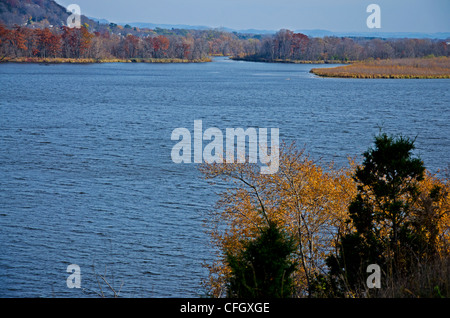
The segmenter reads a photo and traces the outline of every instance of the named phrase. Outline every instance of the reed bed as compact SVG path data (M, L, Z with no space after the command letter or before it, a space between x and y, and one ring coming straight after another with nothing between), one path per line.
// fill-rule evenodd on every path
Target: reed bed
M361 62L356 62L350 65L341 66L332 68L313 68L310 73L325 77L358 78L450 78L450 57L433 57L431 58L409 58L399 59L373 60Z

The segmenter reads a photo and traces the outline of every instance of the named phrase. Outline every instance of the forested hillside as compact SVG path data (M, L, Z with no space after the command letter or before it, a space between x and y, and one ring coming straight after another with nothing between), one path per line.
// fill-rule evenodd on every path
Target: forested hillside
M0 0L0 21L8 26L13 26L15 25L41 28L50 27L60 27L66 24L69 14L64 7L51 0ZM82 17L82 22L94 25L94 21L83 16Z

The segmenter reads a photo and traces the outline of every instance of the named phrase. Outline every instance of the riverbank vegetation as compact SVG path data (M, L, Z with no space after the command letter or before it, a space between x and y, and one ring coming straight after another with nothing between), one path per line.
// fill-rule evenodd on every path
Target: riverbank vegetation
M45 58L41 57L19 57L17 58L6 58L4 62L19 63L32 63L55 64L67 63L76 64L105 63L195 63L212 62L211 58L190 59L170 58L135 58L125 59L109 58L105 59L83 58L55 58L49 57Z
M394 39L331 37L315 38L287 30L281 30L275 34L243 34L218 30L185 30L141 29L129 26L124 27L116 24L104 25L99 24L91 25L84 23L80 28L58 27L36 27L36 24L7 26L0 23L0 62L13 61L41 61L37 58L52 59L56 62L73 62L69 59L78 59L80 63L87 59L98 62L113 60L126 62L130 60L156 62L160 60L164 62L197 61L208 61L209 56L229 56L235 59L250 61L296 63L347 63L372 59L395 59L420 58L431 55L438 56L450 56L450 50L446 41L427 39Z
M371 60L360 62L356 62L350 65L341 66L332 68L313 68L310 72L316 75L326 77L357 78L450 78L450 57L432 57L420 58L392 59L382 60Z
M103 33L90 32L88 24L78 29L65 27L58 29L33 29L25 27L19 27L8 29L0 25L0 60L14 62L47 62L60 63L67 62L72 63L75 58L78 63L103 62L170 62L200 62L210 61L206 52L192 37L170 36L159 35L144 37L138 37L131 34L124 36L107 32Z
M408 138L381 134L375 137L374 144L363 155L363 162L359 164L350 159L348 167L338 169L331 165L322 165L310 158L304 150L298 150L295 145L283 146L280 152L280 169L273 175L261 175L259 168L251 164L202 164L201 171L207 180L228 184L207 222L212 245L218 251L216 262L205 264L210 274L205 286L211 297L243 297L250 295L285 297L450 297L450 184L447 177L439 177L428 172L420 159L413 156L414 142ZM369 288L367 267L372 264L380 267L379 288Z

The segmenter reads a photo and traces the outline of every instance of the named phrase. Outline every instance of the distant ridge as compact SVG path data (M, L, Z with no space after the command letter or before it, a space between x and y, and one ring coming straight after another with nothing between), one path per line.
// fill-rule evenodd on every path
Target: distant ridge
M41 28L46 27L59 27L65 25L69 14L64 7L53 0L0 0L0 22L12 27L16 25ZM384 32L380 30L369 30L366 32L335 32L327 30L317 29L306 30L304 29L299 29L294 32L306 34L310 37L323 37L328 36L345 37L384 38L425 38L445 40L450 38L450 32L425 33L415 32ZM118 23L113 23L124 26L127 25L142 29L166 29L203 30L219 30L233 33L267 35L275 34L279 30L241 29L234 29L226 27L214 27L198 25L174 24L162 24L143 22L138 22ZM91 30L98 30L107 29L110 21L98 18L82 16L82 23L86 23L91 26Z
M356 32L334 32L326 30L297 30L294 32L299 32L307 35L311 37L338 36L336 37L356 37L375 38L373 37L382 38L421 38L442 39L446 39L450 38L450 32L423 33L419 32L388 32L378 31Z
M131 23L116 23L123 26L128 24L129 25L133 27L143 28L154 29L158 28L163 29L182 29L201 30L205 30L212 29L211 27L205 26L198 26L179 24L160 24L141 22L135 22Z
M224 27L218 27L202 26L196 25L174 24L160 24L141 22L130 22L126 23L118 23L121 25L129 25L133 27L155 29L155 28L166 29L179 29L202 30L206 30L217 29L222 30L228 32L233 32L249 34L275 34L278 30L270 30L248 29L244 29L238 30L230 28Z
M442 39L446 39L450 38L450 32L423 33L417 32L386 32L378 31L356 32L335 32L327 30L317 29L305 30L299 29L301 30L295 30L296 33L302 33L311 37L320 37L329 36L344 37L385 38L421 38ZM248 34L275 34L278 30L243 29L234 29L226 27L220 27L216 28L205 26L178 24L161 24L141 22L130 22L126 23L118 23L123 26L127 24L133 27L156 29L154 28L169 29L188 29L199 30L218 29L229 32L234 32Z

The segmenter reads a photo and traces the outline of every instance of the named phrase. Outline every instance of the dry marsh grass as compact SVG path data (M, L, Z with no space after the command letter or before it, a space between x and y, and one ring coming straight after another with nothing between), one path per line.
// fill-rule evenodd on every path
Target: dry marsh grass
M329 77L358 78L450 78L450 57L433 57L431 58L412 58L398 59L376 60L359 62L349 65L330 68L315 68L310 71L318 76Z

